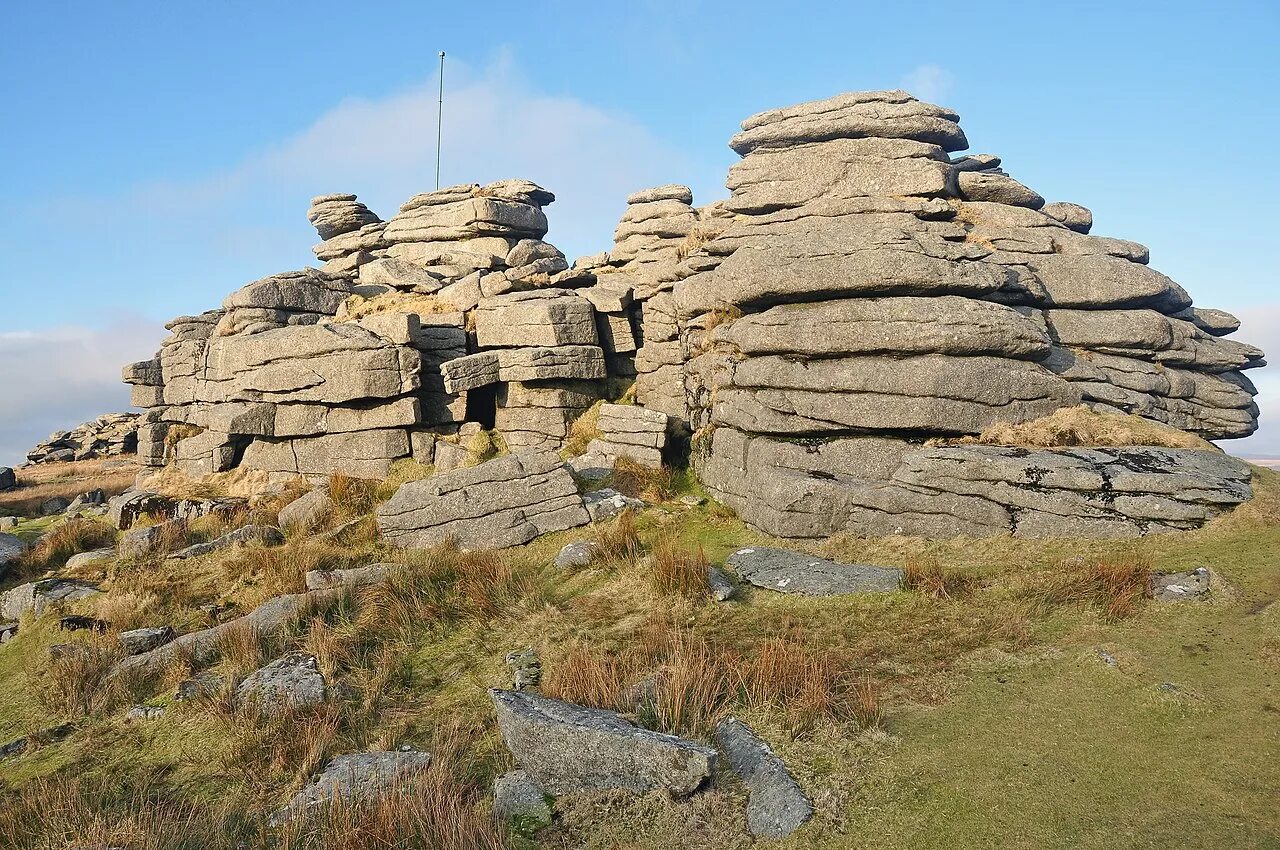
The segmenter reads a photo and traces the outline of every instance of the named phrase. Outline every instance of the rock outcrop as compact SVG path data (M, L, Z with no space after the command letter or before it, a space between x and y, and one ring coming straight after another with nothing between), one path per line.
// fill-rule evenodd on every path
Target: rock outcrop
M109 457L133 453L137 449L138 431L142 417L134 413L115 413L103 415L67 431L57 431L28 452L26 458L28 465L50 462L62 462ZM6 489L3 478L0 474L0 490ZM148 399L139 399L135 394L135 402Z
M690 459L709 491L762 530L792 538L835 534L1128 535L1194 527L1249 496L1247 469L1215 452L1141 447L1090 451L937 445L1077 408L1136 415L1209 440L1246 436L1257 427L1256 390L1244 373L1265 363L1261 350L1229 338L1240 322L1225 312L1193 306L1185 289L1148 265L1149 250L1135 242L1092 234L1093 215L1078 203L1050 202L1006 172L994 154L957 154L969 145L956 113L897 91L851 93L752 115L729 144L743 157L728 173L729 199L698 208L688 187L672 183L630 195L609 251L569 262L546 238L551 193L525 180L455 186L413 196L386 222L351 195L318 196L307 214L323 240L314 250L324 266L268 276L232 293L216 311L175 319L157 357L125 368L137 405L146 408L138 434L138 455L150 467L173 463L193 477L244 467L273 477L385 477L400 458L434 466L438 478L406 486L380 518L384 534L402 545L430 545L451 536L473 546L508 545L578 522L565 480L549 470L525 473L522 460L458 472L504 449L523 459L564 450L575 420L600 400L618 401L633 377L635 405L604 405L597 438L572 465L579 477L599 479L622 457L650 466ZM488 495L468 502L459 488L475 486Z
M994 155L950 156L968 144L955 114L898 92L863 92L768 112L749 118L730 144L744 157L729 173L731 222L675 265L672 282L644 303L637 400L685 420L697 432L695 462L705 484L755 525L780 536L817 537L845 530L865 534L1131 534L1194 526L1248 495L1247 471L1212 453L1123 451L1094 456L1043 451L1024 463L1000 450L999 481L982 481L986 449L925 449L924 440L977 434L996 423L1021 423L1073 406L1134 413L1210 439L1242 437L1256 429L1254 390L1242 370L1264 364L1258 349L1222 337L1239 324L1227 314L1194 308L1183 288L1146 265L1149 253L1138 243L1089 235L1093 216L1076 204L1051 204L1004 172ZM1116 464L1147 464L1154 466L1139 488L1114 501L1106 483ZM1091 466L1090 483L1056 486L1040 468ZM1217 482L1206 490L1176 485L1182 465ZM934 478L922 468L961 470Z

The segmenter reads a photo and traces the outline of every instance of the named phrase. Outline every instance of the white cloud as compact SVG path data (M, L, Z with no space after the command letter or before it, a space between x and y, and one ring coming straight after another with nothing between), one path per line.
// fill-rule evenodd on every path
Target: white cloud
M1223 449L1233 454L1280 459L1280 376L1272 366L1256 370L1251 370L1246 373L1260 391L1256 399L1260 409L1260 426L1258 432L1246 439L1219 442ZM1280 303L1247 308L1237 311L1243 326L1232 338L1257 346L1270 355L1272 359L1280 358Z
M129 388L119 381L122 364L151 357L166 332L157 323L140 316L121 316L101 328L61 327L38 332L0 333L0 465L13 465L25 459L25 451L54 431L65 429L102 414L129 409Z
M902 77L899 84L904 89L922 101L937 103L941 104L949 94L955 81L954 75L946 69L936 64L923 64L915 68Z

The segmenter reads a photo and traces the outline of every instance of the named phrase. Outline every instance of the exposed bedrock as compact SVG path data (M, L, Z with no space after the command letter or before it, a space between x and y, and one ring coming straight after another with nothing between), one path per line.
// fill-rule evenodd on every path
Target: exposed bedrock
M780 537L819 538L842 532L871 536L898 534L929 537L1013 535L1019 537L1081 536L1120 537L1193 528L1250 498L1248 465L1219 452L1148 447L1041 450L988 446L928 447L880 437L850 437L812 445L790 443L717 427L697 466L704 484L754 526Z

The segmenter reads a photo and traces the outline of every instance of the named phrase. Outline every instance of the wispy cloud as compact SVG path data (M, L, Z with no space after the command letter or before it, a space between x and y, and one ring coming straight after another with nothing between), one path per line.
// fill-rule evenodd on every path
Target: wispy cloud
M154 321L132 314L116 318L101 328L63 326L38 332L0 333L0 465L12 465L24 459L26 451L53 431L65 429L104 413L129 409L129 389L119 381L122 364L150 357L166 332Z
M900 86L921 100L941 104L950 93L955 81L954 75L948 69L936 64L922 64L904 75L900 81Z

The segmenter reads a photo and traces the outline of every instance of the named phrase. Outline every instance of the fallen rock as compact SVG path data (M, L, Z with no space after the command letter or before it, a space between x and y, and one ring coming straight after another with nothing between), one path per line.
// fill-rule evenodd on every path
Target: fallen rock
M222 676L207 672L203 672L184 680L177 685L173 698L175 702L179 702L214 696L225 685L225 680Z
M813 816L813 807L782 761L750 728L735 718L729 717L717 724L714 737L718 748L748 787L747 822L750 833L758 837L778 838L788 836Z
M166 524L135 527L130 529L120 536L117 545L117 552L121 558L132 559L140 559L160 550L166 542Z
M161 706L135 705L125 715L126 721L147 721L159 719L165 715L165 708Z
M318 669L316 657L304 653L290 653L249 675L237 688L237 697L241 704L251 704L268 714L279 714L294 708L301 708L319 704L324 700L326 693L326 681Z
M53 497L44 501L39 505L38 512L41 517L53 516L64 512L70 506L71 502L68 498L60 497Z
M735 589L733 583L723 571L713 566L709 566L707 570L708 588L713 599L718 602L724 602L731 598Z
M346 803L367 802L410 781L429 767L431 760L430 754L412 750L378 751L338 756L328 763L320 774L298 793L272 820L278 824L303 816L317 807L340 799Z
M18 622L10 622L6 623L0 623L0 645L15 639L19 631L20 625Z
M1152 598L1161 601L1181 601L1202 599L1209 594L1211 574L1208 569L1201 567L1192 570L1169 574L1153 575L1150 580L1149 589Z
M11 534L0 532L0 576L6 572L9 564L21 557L27 550L27 546L20 538Z
M565 545L556 556L554 562L557 567L563 569L581 568L590 565L597 555L599 550L599 545L593 541L577 541Z
M67 560L65 566L67 570L73 570L93 564L114 560L117 552L112 548L103 548L75 554Z
M51 605L75 601L95 595L101 592L97 587L89 583L57 578L49 578L15 587L0 595L0 617L9 620L19 619L24 612L31 611L38 617Z
M176 636L174 629L168 626L135 629L122 632L118 636L119 641L129 655L135 655L152 650L174 640Z
M704 784L715 772L718 754L712 749L688 740L636 727L614 712L588 708L523 692L490 690L501 732L516 761L538 785L554 795L578 791L618 789L642 794L660 788L677 797L688 796Z
M284 543L284 537L280 530L272 526L256 525L246 525L208 542L193 545L169 554L168 559L187 559L201 556L236 545L244 545L255 543L265 546L275 546Z
M19 518L15 516L0 516L0 531L8 531L16 528L19 522Z
M735 570L741 578L756 586L782 592L813 596L828 596L853 593L891 592L900 588L903 577L903 570L864 564L845 564L792 551L765 547L742 548L729 556L725 563Z
M328 518L332 511L333 502L326 488L317 488L301 496L281 509L278 516L278 525L286 532L313 530Z
M599 522L611 519L629 509L638 511L645 507L646 503L641 500L630 497L610 488L605 488L584 493L582 498L591 522Z
M9 467L0 467L0 491L16 488L17 484L16 476L13 469Z
M305 585L308 591L345 587L355 587L386 582L393 571L403 566L395 563L375 563L363 567L329 570L313 570L306 572Z
M550 824L552 819L552 809L548 794L523 770L516 770L503 775L495 781L493 811L499 821L508 823L512 822L531 831Z
M377 511L378 526L385 540L399 547L428 548L451 540L462 549L492 549L524 544L541 535L584 525L590 519L573 479L561 459L550 453L506 455L469 468L459 469L402 485Z

